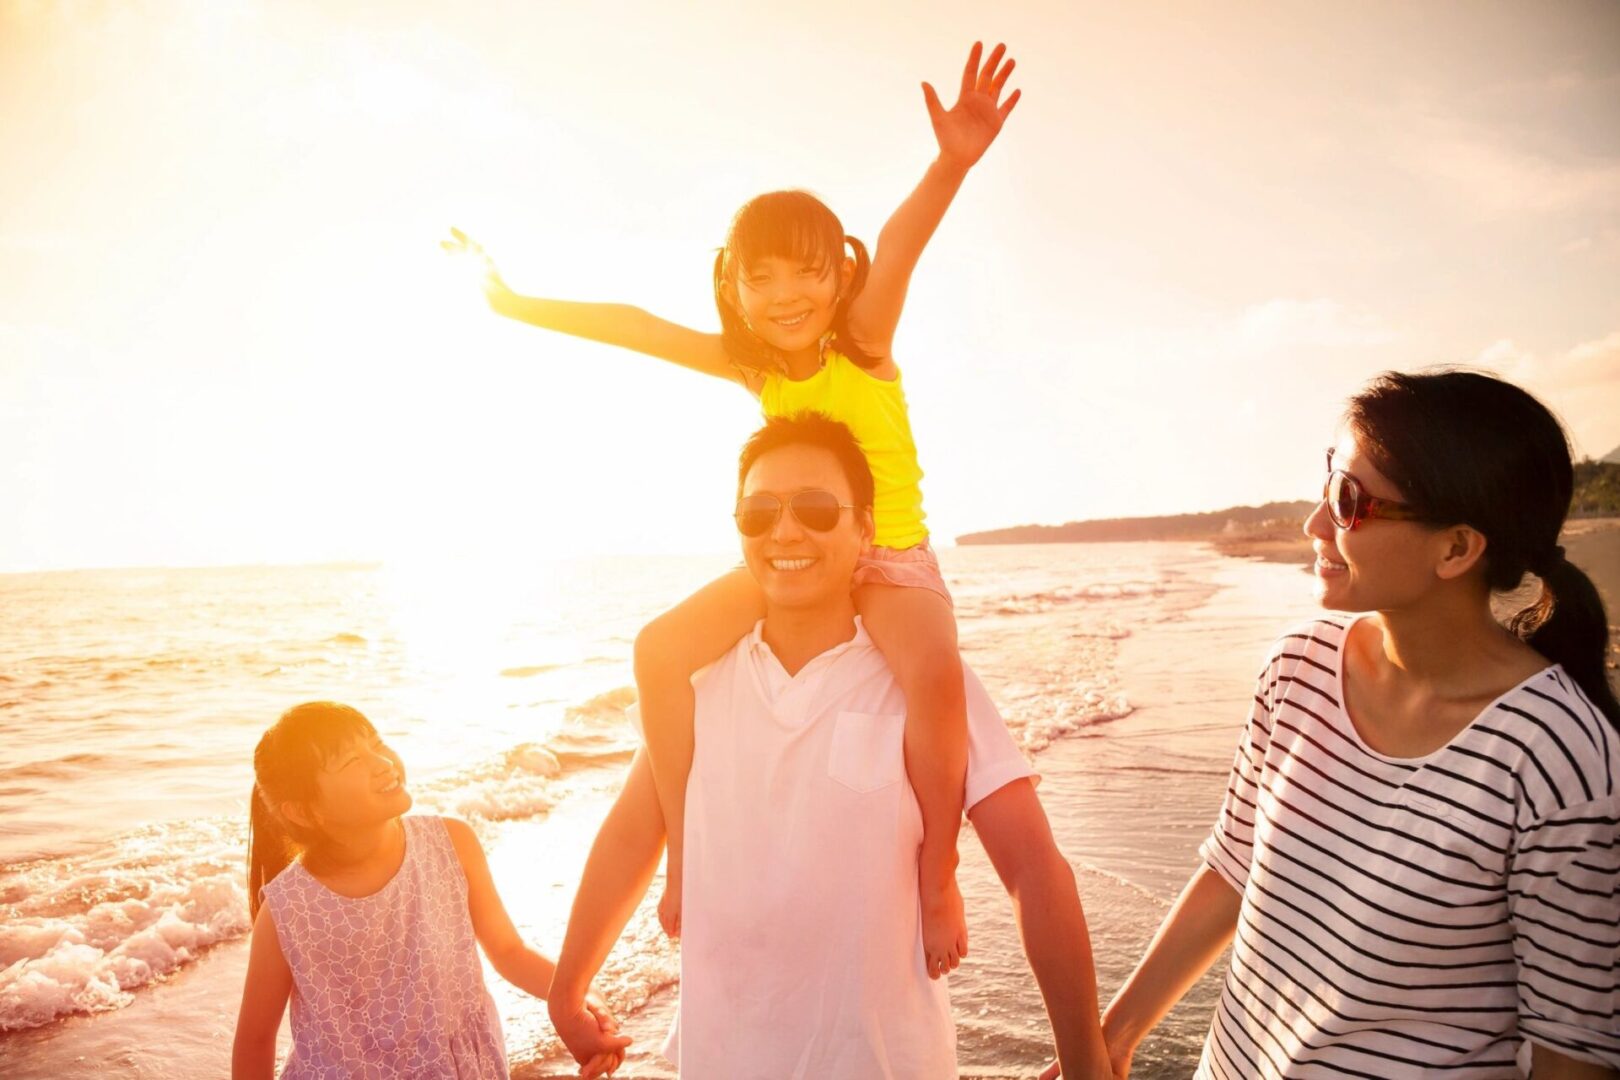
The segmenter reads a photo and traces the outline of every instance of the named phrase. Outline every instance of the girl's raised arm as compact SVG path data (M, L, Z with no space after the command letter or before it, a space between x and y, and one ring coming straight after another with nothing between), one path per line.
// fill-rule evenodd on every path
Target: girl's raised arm
M867 283L850 305L849 330L865 353L876 358L889 358L913 269L968 172L993 142L1022 93L1016 90L1003 102L1000 97L1016 63L1004 58L1006 46L998 44L981 66L982 43L975 43L967 59L956 104L946 111L932 85L923 83L924 97L940 152L917 187L893 214L880 233Z
M440 244L448 253L474 255L483 261L485 296L491 308L498 314L545 329L633 350L712 376L739 383L744 380L723 349L720 334L697 331L657 317L639 308L621 304L576 302L521 296L508 287L482 248L458 229L451 229L451 238Z
M277 1036L292 986L292 975L281 950L275 925L267 906L261 906L254 921L248 966L233 1046L231 1080L273 1080Z

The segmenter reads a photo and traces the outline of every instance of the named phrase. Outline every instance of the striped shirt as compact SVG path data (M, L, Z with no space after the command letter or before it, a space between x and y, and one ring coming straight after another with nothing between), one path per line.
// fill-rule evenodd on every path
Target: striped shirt
M1447 745L1424 758L1396 759L1376 752L1359 737L1343 707L1342 645L1349 622L1317 621L1281 638L1262 672L1220 815L1200 857L1243 896L1231 961L1197 1074L1201 1077L1405 1077L1441 1070L1449 1078L1498 1078L1522 1075L1515 1058L1524 1037L1576 1058L1620 1067L1620 847L1620 737L1559 666L1548 667L1501 696Z

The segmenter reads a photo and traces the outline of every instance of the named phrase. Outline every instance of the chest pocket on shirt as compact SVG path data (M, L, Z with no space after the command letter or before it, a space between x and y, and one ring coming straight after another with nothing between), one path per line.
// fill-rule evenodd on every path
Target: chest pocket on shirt
M872 792L904 779L904 714L878 714L844 711L836 719L827 767L829 777L844 786L861 793Z

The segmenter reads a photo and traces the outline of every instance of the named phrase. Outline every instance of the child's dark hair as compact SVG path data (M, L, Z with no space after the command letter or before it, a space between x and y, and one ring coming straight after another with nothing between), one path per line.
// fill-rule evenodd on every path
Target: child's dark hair
M1529 571L1543 582L1539 599L1511 617L1510 628L1548 660L1560 664L1604 715L1620 728L1620 707L1605 674L1608 624L1601 598L1589 578L1566 559L1558 540L1573 494L1573 469L1566 433L1550 411L1525 390L1491 375L1466 370L1443 369L1414 374L1385 372L1351 400L1346 419L1361 448L1429 522L1469 525L1486 536L1485 571L1491 590L1514 590Z
M847 246L854 254L855 268L853 279L837 304L832 327L833 339L839 351L863 368L874 368L880 361L863 353L847 329L848 308L865 285L870 266L867 250L859 240L846 234L837 216L815 196L799 189L766 193L747 201L733 217L724 243L714 260L713 285L722 327L722 344L735 364L759 371L775 370L779 365L774 351L749 329L739 310L724 295L723 286L743 268L771 255L804 261L837 274Z
M873 506L875 485L868 461L857 439L846 425L819 412L804 411L785 417L771 417L745 441L739 457L738 492L739 499L749 470L765 454L783 447L805 445L826 450L836 458L849 483L854 505L869 511Z
M256 917L263 887L277 876L297 855L319 845L320 836L285 819L278 810L283 802L309 802L316 793L316 774L333 756L356 737L374 737L376 733L370 721L355 708L337 703L321 701L301 704L286 711L261 738L254 752L255 781L251 796L248 881L250 914Z

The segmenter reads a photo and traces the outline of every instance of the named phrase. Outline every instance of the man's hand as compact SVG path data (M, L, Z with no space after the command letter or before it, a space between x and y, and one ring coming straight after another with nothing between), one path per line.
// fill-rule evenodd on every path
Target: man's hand
M965 170L977 162L995 139L1003 124L1021 96L1021 91L1016 90L1002 103L1000 97L1016 63L1009 58L1002 64L1006 46L998 44L981 67L982 43L974 43L963 73L958 99L950 111L945 109L931 83L923 83L925 100L942 158Z
M572 1010L556 1002L547 1003L554 1029L581 1068L581 1077L609 1075L622 1064L625 1048L632 1042L629 1038L617 1034L617 1023L602 1002L593 995L588 995L584 1003Z

